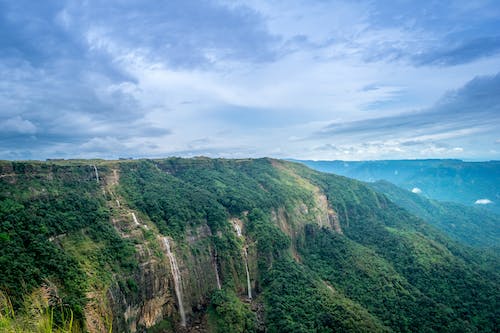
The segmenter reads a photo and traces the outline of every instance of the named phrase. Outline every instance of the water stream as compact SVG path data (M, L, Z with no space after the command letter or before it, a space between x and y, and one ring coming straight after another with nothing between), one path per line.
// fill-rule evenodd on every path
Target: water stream
M136 226L140 226L140 223L139 223L137 218L134 212L130 213L132 214L133 221Z
M248 299L252 299L251 283L250 278L248 263L248 253L246 248L244 245L243 250L243 256L245 267L246 273L247 285ZM235 222L233 225L238 236L239 237L244 238L240 225Z
M242 233L241 228L238 224L234 223L234 227L237 233L237 235L238 237L242 237Z
M247 281L247 287L248 295L248 299L252 300L252 295L250 277L248 265L248 255L246 247L243 248L244 255Z
M180 273L175 256L171 251L169 241L167 237L163 237L162 239L165 247L167 255L170 261L171 271L173 278L175 292L178 302L179 312L181 319L181 325L185 327L186 325L186 317L183 304L182 297L182 282Z
M97 183L99 183L99 176L98 171L96 165L93 165L93 166L95 173Z
M215 272L216 280L218 289L221 290L221 284L220 280L219 271L217 263L217 252L215 248L214 250L214 254L213 261Z

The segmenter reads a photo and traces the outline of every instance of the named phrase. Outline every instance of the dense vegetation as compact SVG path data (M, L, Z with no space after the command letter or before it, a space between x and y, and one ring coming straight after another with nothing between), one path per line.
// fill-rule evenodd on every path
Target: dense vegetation
M13 302L14 308L20 308L26 295L42 285L50 289L51 303L55 312L56 320L62 320L65 307L73 312L76 321L81 320L83 315L82 310L86 302L85 293L95 287L94 283L102 283L114 272L130 271L134 267L132 246L119 236L109 223L109 215L90 166L62 166L33 163L14 163L2 166L13 176L5 177L0 182L0 287ZM81 253L89 242L96 245L95 250L86 254L92 255L92 268L98 270L96 280L89 279L81 261L71 253Z
M122 206L127 205L155 227L144 232L146 239L154 240L157 232L175 240L177 255L184 275L195 269L187 264L191 257L208 256L210 272L202 274L214 276L211 259L221 272L222 288L211 287L204 304L193 311L193 316L206 315L206 328L214 332L286 332L495 332L499 324L500 279L498 254L494 252L487 257L452 240L436 228L396 205L386 197L360 182L339 176L319 173L298 164L268 159L247 160L178 159L114 162L120 173L119 191ZM127 276L135 266L130 243L119 236L109 222L112 213L89 165L14 163L12 172L4 167L3 174L16 174L0 179L1 259L7 270L0 277L0 285L20 307L24 296L49 281L58 286L58 294L77 316L82 316L81 309L86 303L85 292L97 287L99 280L119 276L128 289L141 289ZM243 247L247 253L252 283L253 300L246 300L246 277L242 257ZM149 331L173 331L176 327L174 316L163 321ZM89 255L99 273L97 280L88 275ZM231 222L235 219L243 225L243 237L238 237ZM101 174L111 173L105 161L100 163ZM327 225L319 226L318 217L327 213ZM436 225L441 217L434 215ZM337 230L331 223L338 221Z
M369 189L363 184L346 178L315 173L303 168L269 160L241 161L199 159L189 160L171 160L148 162L151 172L162 170L165 177L171 177L170 186L181 181L195 188L207 200L213 200L212 207L220 207L230 215L241 216L244 211L251 211L246 218L247 236L257 244L257 254L261 288L267 304L268 329L276 331L308 331L329 330L323 323L326 317L318 318L319 313L331 318L347 318L343 322L335 321L334 325L348 330L357 327L387 327L396 331L435 330L442 328L452 331L462 328L473 331L477 326L486 331L494 329L498 286L494 281L496 272L480 271L480 259L476 258L419 219L398 208L384 197ZM345 236L336 235L329 230L312 231L314 226L306 226L311 232L295 241L302 242L298 252L304 256L304 266L296 264L287 250L292 244L290 238L271 222L270 212L284 206L290 215L296 202L311 202L311 194L302 183L304 178L321 188L326 194L334 210L338 212ZM337 292L331 297L321 280L327 281ZM184 200L191 203L194 190ZM348 318L354 313L357 320Z
M383 318L388 315L396 316L396 320L387 318L383 321L400 331L416 331L436 330L440 327L452 331L462 329L473 331L480 327L482 331L494 331L497 327L499 292L497 265L488 270L481 269L481 265L485 259L477 253L468 251L458 244L448 240L445 236L362 184L342 177L314 173L304 168L297 168L301 173L310 177L324 188L331 203L338 212L344 229L345 238L334 235L329 231L318 240L306 241L304 248L308 254L316 248L319 252L309 263L335 286L348 291L348 296L360 302L364 296L368 302L381 302L372 306L367 303L363 304ZM343 277L334 274L328 278L324 273L340 266ZM376 284L373 279L383 281L381 289L368 296ZM413 300L406 304L390 304L394 296L396 301L406 303L405 297ZM328 260L321 265L316 259ZM361 269L349 275L351 269ZM350 275L349 282L341 282ZM342 283L350 284L341 288ZM341 264L346 259L349 264ZM494 260L498 263L498 255ZM356 293L354 288L360 288Z
M213 331L218 333L233 332L235 333L256 332L256 321L255 314L251 311L247 305L240 301L236 294L230 290L219 290L213 293L209 310L209 315L213 321L210 324Z

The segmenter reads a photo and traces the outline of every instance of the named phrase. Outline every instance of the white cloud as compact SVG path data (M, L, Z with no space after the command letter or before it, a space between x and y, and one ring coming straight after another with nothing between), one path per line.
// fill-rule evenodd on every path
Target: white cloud
M417 194L421 194L422 192L422 190L420 188L416 187L415 187L410 191L413 193Z
M491 200L487 199L479 199L475 201L475 204L485 205L494 203Z
M35 134L37 130L36 126L30 121L22 118L21 116L16 116L0 122L0 131L9 133L24 134Z

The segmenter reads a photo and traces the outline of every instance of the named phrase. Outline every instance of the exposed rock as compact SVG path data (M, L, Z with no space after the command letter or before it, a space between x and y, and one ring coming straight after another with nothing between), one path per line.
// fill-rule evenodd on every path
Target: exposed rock
M328 217L331 225L335 231L336 232L339 234L343 234L338 215L333 209L329 208L328 211Z

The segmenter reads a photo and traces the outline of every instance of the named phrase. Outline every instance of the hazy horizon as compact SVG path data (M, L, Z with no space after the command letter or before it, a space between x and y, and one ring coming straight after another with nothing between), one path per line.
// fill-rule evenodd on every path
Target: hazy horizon
M259 157L318 160L341 160L460 159L466 161L500 160L500 7L496 1L407 2L335 1L162 1L147 3L136 1L51 1L41 2L0 0L0 160L44 160L48 158L153 158L173 156L189 157L198 156L234 158Z
M191 156L169 155L163 156L152 156L146 157L142 156L134 157L131 156L123 157L124 156L104 158L106 157L70 157L66 158L60 157L51 157L35 159L0 159L0 161L16 162L17 161L32 161L36 162L55 161L89 160L115 161L126 160L157 160L175 158L199 158L218 159L216 158L225 159L260 159L264 158L277 159L294 162L347 162L345 163L354 162L373 162L396 161L458 161L466 163L477 163L500 162L500 159L472 159L450 158L411 158L401 159L397 158L393 159L353 159L349 160L337 159L301 159L282 157L278 158L270 156L242 157L232 157L196 155Z

